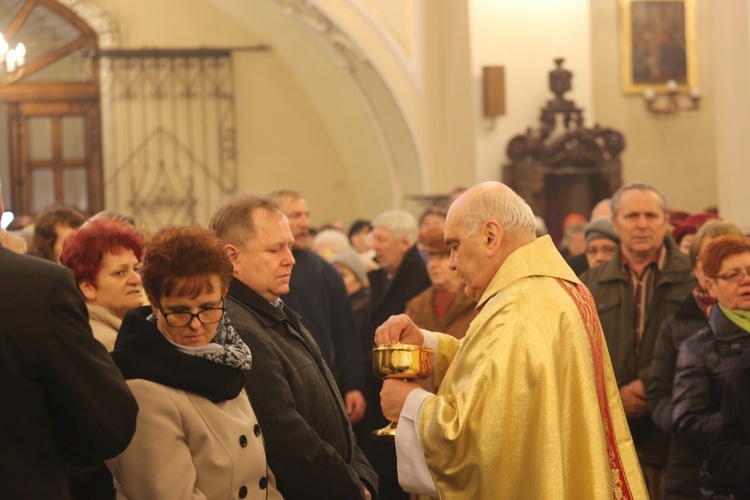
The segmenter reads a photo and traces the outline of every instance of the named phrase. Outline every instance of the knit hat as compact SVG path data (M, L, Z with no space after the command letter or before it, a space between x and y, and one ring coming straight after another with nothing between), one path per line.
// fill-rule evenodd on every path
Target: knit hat
M610 217L598 217L589 222L584 228L585 240L587 244L595 239L606 238L618 244L620 243L620 239L613 229L612 222Z
M336 265L342 265L349 269L357 278L362 285L366 285L367 281L367 275L364 263L358 254L353 251L345 251L338 254L332 259L331 264Z
M449 246L445 244L444 235L443 230L434 227L420 232L419 235L419 243L422 251L432 254L439 254L450 255L451 250Z
M700 213L693 214L684 219L684 221L673 230L672 237L678 245L683 237L688 234L695 234L701 226L710 220L719 218L716 214L705 212L698 212Z

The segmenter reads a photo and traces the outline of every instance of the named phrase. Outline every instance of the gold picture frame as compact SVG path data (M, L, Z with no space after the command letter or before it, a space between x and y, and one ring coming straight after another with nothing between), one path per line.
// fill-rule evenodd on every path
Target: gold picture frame
M676 81L678 90L686 92L698 86L696 35L696 0L619 0L621 76L624 94L639 94L650 88L657 92L667 91L666 81L672 80Z

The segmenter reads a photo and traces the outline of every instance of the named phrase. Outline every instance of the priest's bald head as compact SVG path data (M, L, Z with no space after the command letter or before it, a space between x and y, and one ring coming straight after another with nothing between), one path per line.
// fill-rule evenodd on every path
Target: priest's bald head
M512 252L536 239L535 232L536 222L534 214L528 204L507 186L498 182L485 182L472 187L455 200L448 212L445 228L446 243L451 247L450 267L457 271L463 281L467 295L478 301L481 297L497 271Z

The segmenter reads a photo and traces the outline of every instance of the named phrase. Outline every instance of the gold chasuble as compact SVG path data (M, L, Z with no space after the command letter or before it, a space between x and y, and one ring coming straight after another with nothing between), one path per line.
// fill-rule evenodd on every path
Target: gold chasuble
M420 414L419 431L426 462L442 499L542 499L648 499L647 493L621 402L613 371L592 296L563 260L548 235L511 253L494 277L477 306L481 308L462 341L438 333L439 350L435 365L436 396L425 400Z

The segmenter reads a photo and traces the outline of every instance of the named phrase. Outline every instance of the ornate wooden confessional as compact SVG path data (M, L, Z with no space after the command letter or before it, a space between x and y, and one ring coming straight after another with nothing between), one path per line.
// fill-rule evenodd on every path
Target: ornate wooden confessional
M563 59L555 59L557 68L549 72L549 88L556 96L541 110L540 123L537 129L528 128L525 134L516 135L508 143L507 154L510 161L502 169L502 180L528 202L535 214L543 217L555 242L560 240L562 220L570 213L580 213L588 217L593 206L602 199L609 197L621 184L621 162L619 156L625 146L625 139L618 130L597 126L586 128L583 123L583 109L577 107L574 101L564 99L563 94L571 89L572 72L562 68Z

